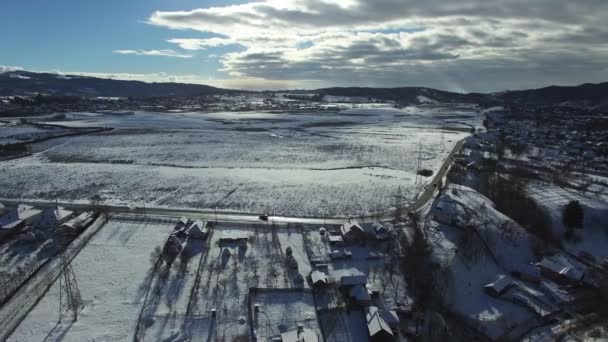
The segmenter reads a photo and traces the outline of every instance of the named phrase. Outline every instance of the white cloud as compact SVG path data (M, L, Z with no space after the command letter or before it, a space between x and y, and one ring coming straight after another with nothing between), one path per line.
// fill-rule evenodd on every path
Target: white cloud
M181 48L187 50L203 50L209 47L215 47L219 46L235 44L235 43L232 39L214 37L214 38L203 39L185 38L178 39L178 38L168 40L167 42L177 44Z
M192 30L220 36L221 38L197 39L173 39L169 41L187 50L198 50L222 45L237 44L243 47L242 51L227 53L220 57L224 72L235 77L292 81L318 80L326 84L389 85L419 85L450 89L484 91L520 88L531 83L530 77L541 83L574 83L588 81L587 77L595 78L608 77L604 62L608 56L605 43L608 39L608 2L599 0L581 0L574 3L564 0L464 0L456 2L449 0L354 0L337 2L325 0L267 0L235 5L203 8L190 11L155 11L147 20L151 24L177 30Z
M194 56L191 54L187 54L179 53L175 51L170 49L158 50L132 50L114 50L113 52L118 54L129 55L152 56L162 56L166 57L185 58L191 58Z
M13 71L17 71L24 70L22 67L12 66L10 66L0 65L0 73L4 73Z

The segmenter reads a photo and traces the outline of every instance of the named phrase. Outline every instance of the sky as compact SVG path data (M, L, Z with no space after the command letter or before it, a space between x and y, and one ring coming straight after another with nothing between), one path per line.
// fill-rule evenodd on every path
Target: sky
M3 0L0 27L0 70L22 69L113 78L163 82L168 81L207 84L220 87L256 90L273 89L308 89L332 86L373 86L378 87L421 86L460 92L489 92L540 87L553 84L564 85L608 81L608 0L352 0L239 0L114 0L94 1L72 0Z

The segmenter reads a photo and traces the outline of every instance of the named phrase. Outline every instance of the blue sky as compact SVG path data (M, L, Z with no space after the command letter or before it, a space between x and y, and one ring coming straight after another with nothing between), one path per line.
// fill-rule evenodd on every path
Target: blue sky
M31 70L44 70L79 71L109 73L144 73L165 72L171 74L194 73L210 77L220 77L223 73L218 70L221 66L216 58L208 58L209 53L218 55L236 49L224 47L206 50L189 59L178 59L150 56L121 55L112 51L124 49L174 49L175 45L165 41L180 36L203 38L214 36L201 32L176 32L167 28L146 24L147 17L156 10L187 10L199 7L208 7L238 2L234 1L166 0L111 0L97 1L75 0L3 0L3 14L0 23L0 39L4 46L0 51L0 65L19 66Z
M606 81L608 77L607 51L608 33L608 0L535 0L528 2L517 0L258 0L110 0L98 1L76 0L3 0L0 24L0 71L16 67L34 71L54 71L113 78L200 83L232 88L257 89L316 88L326 86L421 86L461 92L475 91L486 92L540 87L552 84L563 85Z

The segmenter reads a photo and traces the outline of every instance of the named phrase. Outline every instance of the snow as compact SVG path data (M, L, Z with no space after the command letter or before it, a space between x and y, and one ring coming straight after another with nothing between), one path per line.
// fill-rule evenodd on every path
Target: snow
M591 192L587 193L572 189L564 188L554 185L534 183L528 189L530 194L546 211L551 218L554 233L559 237L563 237L565 232L565 228L562 221L564 207L572 200L578 200L583 208L584 214L583 229L576 229L575 233L581 241L563 240L564 247L569 251L575 254L582 252L590 253L599 261L604 258L608 258L608 229L606 229L606 222L608 222L608 194L599 192L595 193Z
M484 196L469 188L462 186L452 186L439 201L447 198L458 203L459 217L466 217L466 212L473 213L473 219L480 237L485 241L487 247L482 248L481 257L467 260L458 250L462 229L447 225L434 223L429 234L433 251L433 257L443 265L442 273L446 282L446 301L452 310L477 322L483 331L492 338L498 338L508 333L516 327L535 319L531 312L512 303L491 297L483 291L483 286L493 282L499 275L516 271L532 273L537 271L531 263L534 259L532 247L532 238L521 227L493 208L493 203Z
M429 98L427 98L429 97L419 95L417 98L420 103L437 103L439 102L433 99Z
M1 163L0 197L83 201L99 193L111 203L130 205L145 202L150 206L212 208L249 212L274 211L278 213L293 215L317 215L320 207L326 207L326 215L356 215L373 211L380 207L390 207L390 197L400 184L411 200L430 177L415 185L416 160L420 153L423 168L436 170L457 141L468 135L468 127L479 120L479 115L472 109L464 107L426 108L409 107L394 115L378 115L371 109L360 109L368 114L356 115L345 113L198 113L166 114L140 112L127 116L108 116L73 113L62 124L76 126L117 127L111 132L60 139L52 144L34 144L35 155Z
M296 329L298 324L303 324L305 328L315 330L318 336L321 335L318 327L313 296L310 291L294 290L287 291L281 290L276 291L270 290L256 291L251 293L251 301L252 305L259 302L260 306L257 322L254 328L260 341L266 341L282 332Z
M14 332L8 341L41 341L47 339L67 341L122 341L131 340L147 284L146 279L150 266L150 256L155 246L163 244L171 230L172 224L119 221L111 220L102 228L75 258L72 264L85 307L80 313L78 321L72 324L70 317L64 317L60 323L57 322L59 307L59 282L55 282L47 293Z
M65 133L69 133L70 129L56 128L43 128L27 125L16 125L3 125L0 129L0 144L21 143L54 136Z

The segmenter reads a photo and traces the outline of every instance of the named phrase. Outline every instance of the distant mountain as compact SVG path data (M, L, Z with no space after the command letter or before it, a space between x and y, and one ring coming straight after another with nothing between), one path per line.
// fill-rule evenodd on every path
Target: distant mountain
M413 104L427 102L466 102L484 104L506 104L510 103L551 104L568 102L604 106L608 105L608 82L597 84L584 84L577 86L551 86L538 89L510 91L489 94L477 93L457 93L422 87L373 88L369 87L339 87L300 91L296 92L314 93L324 95L356 97L368 97L395 101L406 104ZM130 81L48 73L38 73L26 71L9 71L0 74L0 96L17 95L32 95L37 93L89 97L142 97L165 96L191 96L233 93L238 91L212 87L205 85L177 83L149 83L138 81Z
M608 103L608 82L596 84L588 83L576 86L551 86L543 88L530 90L510 91L504 92L496 96L506 101L510 102L529 103L543 103L584 102L590 104L597 104Z
M464 102L479 103L494 102L497 100L493 95L487 94L472 93L466 94L450 92L430 88L418 87L377 88L361 87L336 87L334 88L325 88L316 90L319 94L326 95L358 97L368 97L405 103L417 103L424 102L424 98L440 102Z
M511 91L490 94L474 93L460 93L448 92L430 88L414 87L382 88L349 87L327 88L314 90L320 94L327 95L357 97L362 96L407 103L423 103L425 98L441 102L467 102L489 104L524 103L535 104L554 104L568 102L596 105L608 103L608 82L597 84L584 84L577 86L552 86L538 89Z
M166 96L190 96L220 94L232 92L232 90L221 89L205 85L177 83L149 83L138 81L128 81L69 75L62 75L50 73L39 73L24 71L12 71L0 73L0 96L19 95L30 95L38 93L69 96L94 97L143 97Z

